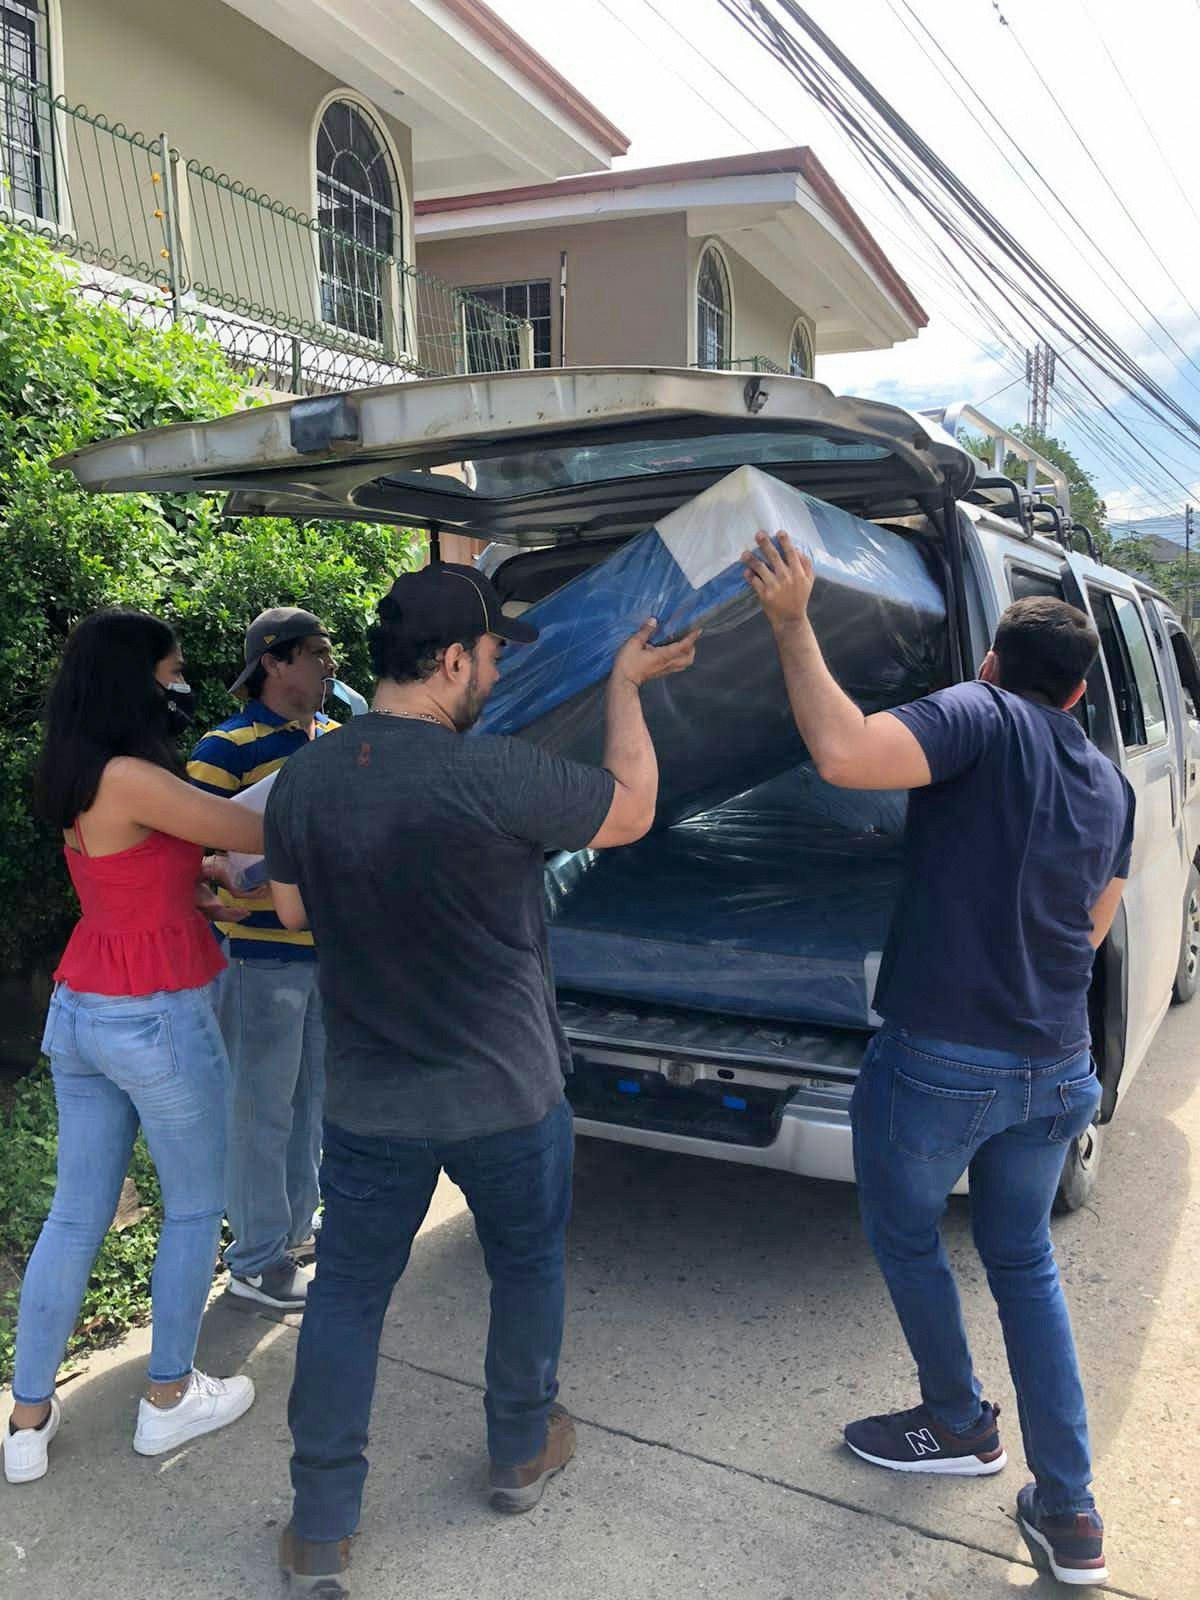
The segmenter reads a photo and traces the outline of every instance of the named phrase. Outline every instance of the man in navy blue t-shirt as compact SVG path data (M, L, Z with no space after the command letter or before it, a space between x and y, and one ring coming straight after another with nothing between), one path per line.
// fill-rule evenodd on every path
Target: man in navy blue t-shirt
M1050 1213L1068 1145L1093 1122L1102 1093L1090 1056L1087 998L1095 952L1111 926L1130 865L1135 799L1123 775L1091 744L1072 712L1098 650L1098 637L1085 615L1055 598L1022 599L1005 612L976 682L961 684L890 712L865 717L831 677L807 616L813 566L782 534L744 556L746 575L774 628L796 723L822 776L838 787L910 790L903 886L883 958L874 1004L885 1023L869 1047L851 1105L856 1172L865 1227L918 1367L922 1403L911 1410L852 1423L845 1440L863 1459L897 1470L980 1476L1005 1467L995 1406L980 1399L954 1281L937 1231L947 1198L969 1165L974 1235L1002 1321L1028 1463L1036 1479L1017 1498L1024 1536L1064 1582L1104 1582L1103 1527L1090 1492L1091 1470L1085 1406L1069 1319L1050 1240Z

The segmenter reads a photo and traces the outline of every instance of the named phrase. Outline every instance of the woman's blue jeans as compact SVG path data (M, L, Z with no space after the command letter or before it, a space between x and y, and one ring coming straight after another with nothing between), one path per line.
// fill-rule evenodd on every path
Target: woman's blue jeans
M153 1331L149 1375L152 1382L169 1383L190 1374L201 1320L212 1281L223 1209L225 1051L208 987L129 998L80 994L60 984L52 998L42 1046L51 1061L58 1113L58 1171L54 1201L26 1269L20 1298L13 1389L16 1401L35 1405L50 1398L96 1255L113 1218L139 1126L143 1130L162 1188L164 1217L152 1280Z
M966 1431L979 1416L981 1388L974 1374L958 1294L937 1228L948 1197L968 1168L974 1237L998 1308L1016 1394L1027 1462L1037 1480L1039 1504L1051 1516L1091 1509L1091 1467L1085 1405L1070 1322L1051 1243L1049 1218L1069 1142L1088 1128L1100 1104L1100 1087L1087 1049L1046 1062L915 1036L903 1029L885 1027L870 1044L852 1100L855 1163L863 1221L918 1368L922 1398L936 1418L952 1431Z

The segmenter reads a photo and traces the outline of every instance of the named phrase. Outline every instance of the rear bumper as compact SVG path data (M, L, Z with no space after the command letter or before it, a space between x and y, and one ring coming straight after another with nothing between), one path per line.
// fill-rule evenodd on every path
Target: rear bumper
M575 1126L579 1134L653 1149L787 1172L799 1176L845 1182L855 1181L849 1111L851 1085L826 1088L796 1090L782 1112L774 1139L763 1145L738 1144L577 1115Z
M853 1183L855 1178L849 1110L851 1088L797 1090L783 1111L775 1137L766 1145L736 1144L580 1116L574 1120L577 1134L668 1152L786 1172L799 1177ZM968 1177L965 1171L952 1192L960 1196L968 1193Z

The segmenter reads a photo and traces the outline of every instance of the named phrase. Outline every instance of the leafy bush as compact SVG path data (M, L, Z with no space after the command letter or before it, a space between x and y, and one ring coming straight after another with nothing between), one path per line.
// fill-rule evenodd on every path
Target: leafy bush
M217 416L254 402L216 344L179 329L161 333L80 298L67 263L21 231L0 226L0 899L7 913L0 924L0 973L44 970L58 958L75 913L61 858L61 841L30 816L29 789L43 692L71 627L83 615L103 604L133 604L161 614L177 628L197 696L198 726L211 726L235 709L224 688L241 668L241 640L249 618L268 605L296 603L313 610L330 626L345 677L361 684L367 676L365 634L371 604L395 572L417 558L414 535L374 526L254 519L230 524L209 497L86 495L50 463L68 449L133 430Z
M54 1193L56 1164L56 1117L51 1077L44 1065L21 1083L11 1107L0 1115L0 1146L5 1154L0 1166L0 1383L9 1380L12 1369L20 1272L33 1246ZM144 1143L139 1136L128 1173L149 1213L119 1232L108 1233L95 1262L77 1325L68 1346L68 1356L115 1338L148 1317L151 1275L161 1222L161 1197L157 1178Z

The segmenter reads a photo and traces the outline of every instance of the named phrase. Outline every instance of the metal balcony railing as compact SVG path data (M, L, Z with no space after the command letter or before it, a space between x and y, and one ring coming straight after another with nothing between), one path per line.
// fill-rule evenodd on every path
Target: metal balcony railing
M402 377L505 370L532 365L532 328L393 255L341 233L171 148L166 132L148 138L9 72L0 75L0 222L27 229L95 270L85 276L84 292L118 300L134 315L153 322L181 322L216 339L236 364L275 386L299 392L389 381Z
M698 362L693 364L698 370L746 371L779 375L789 375L787 369L765 356L755 355L741 358L734 358L724 363Z

